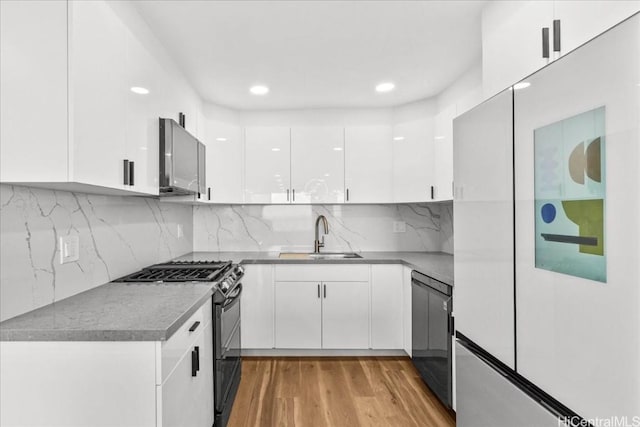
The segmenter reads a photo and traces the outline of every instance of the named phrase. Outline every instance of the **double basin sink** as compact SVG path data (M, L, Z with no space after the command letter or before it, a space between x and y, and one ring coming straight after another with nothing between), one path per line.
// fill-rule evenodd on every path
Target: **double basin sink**
M359 254L351 252L327 253L307 253L287 252L283 252L279 254L279 259L302 260L316 260L339 259L353 259L362 258Z

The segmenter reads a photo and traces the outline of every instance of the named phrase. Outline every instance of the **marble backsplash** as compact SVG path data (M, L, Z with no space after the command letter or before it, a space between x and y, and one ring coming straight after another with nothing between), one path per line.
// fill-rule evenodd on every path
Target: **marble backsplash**
M203 205L194 207L194 251L313 251L315 219L321 214L327 216L330 232L325 237L324 251L442 251L453 253L452 202L444 203L371 205L228 205L221 206ZM400 227L404 222L405 232L394 232L394 224Z
M105 196L4 185L0 185L0 218L1 230L0 253L0 321L97 286L154 263L165 261L192 251L193 247L193 219L191 206L160 202L149 198ZM80 244L80 259L75 262L60 265L59 238L69 235L78 235ZM179 237L178 224L183 229Z

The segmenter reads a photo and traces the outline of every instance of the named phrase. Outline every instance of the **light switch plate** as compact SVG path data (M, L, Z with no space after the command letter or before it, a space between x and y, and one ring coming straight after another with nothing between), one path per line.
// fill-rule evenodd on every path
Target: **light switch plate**
M403 221L394 221L393 224L393 232L396 233L402 233L406 232L406 223Z
M79 235L69 235L64 237L60 237L59 243L60 261L61 264L67 263L79 260Z

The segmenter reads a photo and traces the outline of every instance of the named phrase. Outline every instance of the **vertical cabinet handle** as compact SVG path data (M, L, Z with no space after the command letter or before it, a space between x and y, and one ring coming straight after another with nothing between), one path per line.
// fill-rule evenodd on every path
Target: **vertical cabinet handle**
M349 201L349 190L347 187L346 192L346 201Z
M326 288L326 284L323 285L324 298L326 299L327 295Z
M553 51L556 52L560 52L561 50L561 28L560 19L559 21L558 19L553 21Z
M196 377L197 375L199 362L198 359L198 354L194 348L191 353L191 373L192 377Z
M430 188L430 194L432 201L435 197L435 187L432 185Z
M184 128L185 128L186 124L186 118L184 114L185 113L180 112L179 115L179 125Z
M130 171L129 160L125 159L123 161L123 181L124 185L130 185L129 182Z
M290 191L288 188L286 191L286 201L289 202L290 198Z
M196 370L199 371L199 346L195 346L194 349L196 356Z
M134 163L135 162L131 161L129 163L129 185L132 186L134 185Z
M317 293L319 299L321 297L320 292L320 284L318 284L317 287Z
M543 29L542 27L542 57L548 60L550 56L549 51L549 29L548 27L544 27Z
M295 189L293 189L292 192L292 201L295 202Z
M207 195L209 202L211 199L211 187L208 187L207 191Z

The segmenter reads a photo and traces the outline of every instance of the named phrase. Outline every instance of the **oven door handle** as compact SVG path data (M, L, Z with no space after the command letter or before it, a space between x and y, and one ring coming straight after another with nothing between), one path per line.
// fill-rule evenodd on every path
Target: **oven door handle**
M232 306L238 302L240 298L240 296L242 292L242 283L239 283L236 287L234 293L227 298L224 303L222 307L223 311L224 310Z

